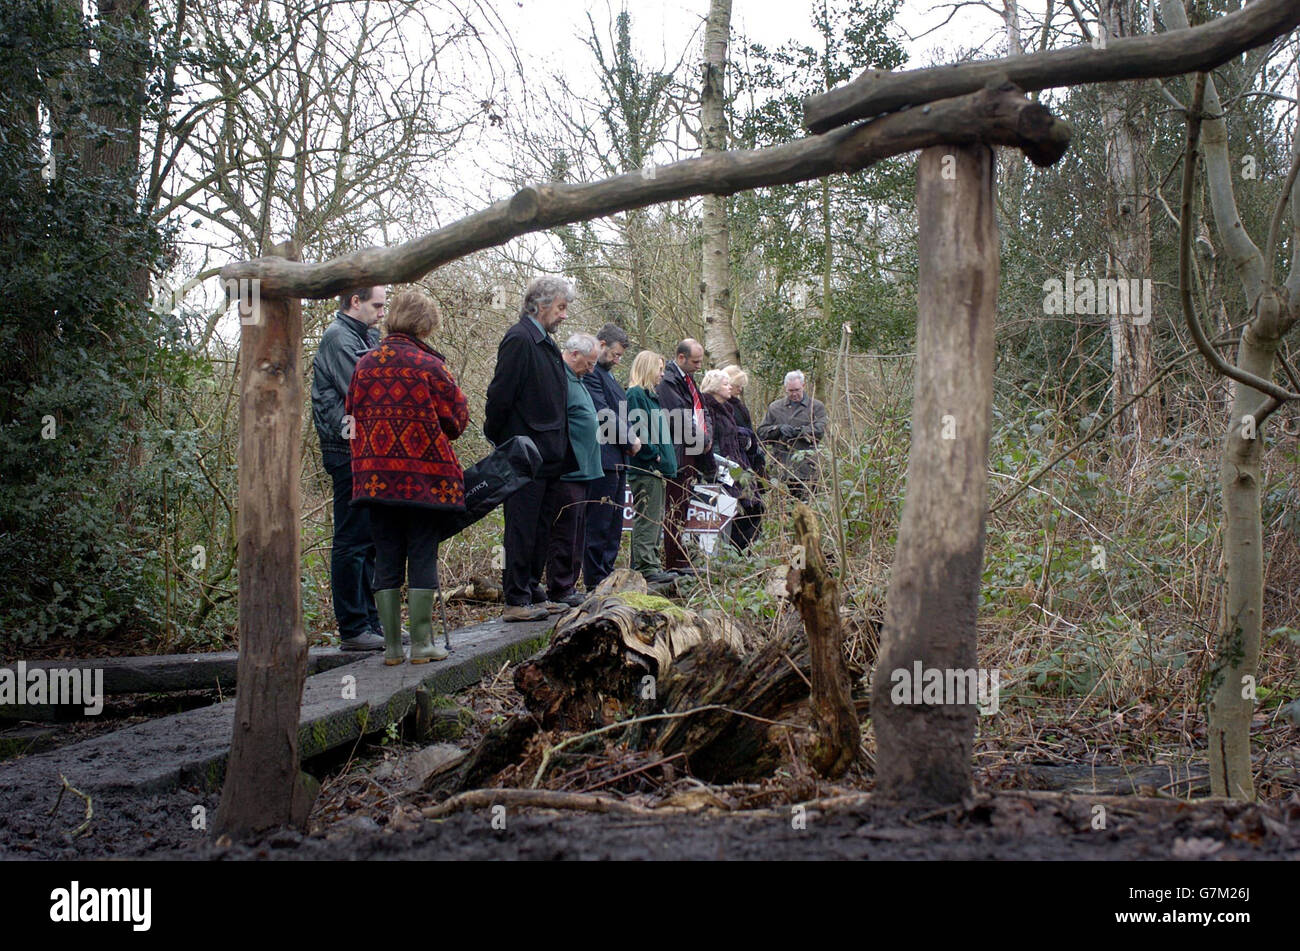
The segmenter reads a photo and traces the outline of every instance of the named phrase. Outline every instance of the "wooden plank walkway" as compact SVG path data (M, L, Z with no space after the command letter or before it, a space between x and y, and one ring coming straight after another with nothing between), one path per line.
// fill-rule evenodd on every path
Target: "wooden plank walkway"
M416 688L423 686L436 698L468 687L507 661L523 659L542 647L557 618L540 621L508 624L497 620L451 631L452 655L445 661L421 665L384 666L381 653L369 654L353 664L313 674L305 682L299 733L301 757L305 759L357 740L362 735L383 730L389 723L401 720L413 707ZM80 790L129 790L141 793L158 793L184 786L214 789L220 786L231 741L235 704L233 700L153 720L40 754L0 763L0 793L22 793L22 798L56 791L62 775Z
M25 662L25 669L102 670L102 687L105 697L134 693L148 693L220 688L229 690L236 684L237 651L205 653L138 656L119 658L60 659ZM82 707L74 705L52 705L0 704L0 720L28 720L51 722L85 719ZM309 649L307 676L363 660L367 654L343 651L337 647L318 647ZM13 662L0 665L15 670Z

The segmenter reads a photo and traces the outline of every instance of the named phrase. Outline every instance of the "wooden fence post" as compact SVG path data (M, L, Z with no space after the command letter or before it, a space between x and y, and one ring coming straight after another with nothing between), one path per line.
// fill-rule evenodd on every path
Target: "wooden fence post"
M931 671L938 671L946 689L957 679L953 672L976 668L976 634L987 500L987 463L993 389L994 325L999 269L999 249L994 204L994 154L988 146L930 147L921 152L918 173L919 260L917 350L907 488L888 593L880 653L873 681L871 712L877 740L877 792L882 798L913 803L958 803L971 792L971 756L976 718L975 696L955 704L950 688L936 704L933 692L921 692Z
M302 313L299 299L260 299L256 283L250 288L251 314L241 317L239 480L239 650L234 731L214 832L240 838L282 825L305 825L311 802L299 778L298 726L308 655L301 614L300 565L300 472L302 401ZM295 245L288 241L272 250L273 255L296 261L300 255Z

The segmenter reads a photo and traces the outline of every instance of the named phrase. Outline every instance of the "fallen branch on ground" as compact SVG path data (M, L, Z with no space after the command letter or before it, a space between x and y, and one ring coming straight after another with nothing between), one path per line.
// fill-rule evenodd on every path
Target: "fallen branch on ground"
M58 809L65 792L70 791L84 800L86 807L84 822L69 833L70 837L75 838L87 830L93 817L93 810L92 797L88 794L81 791L72 786L63 774L59 774L62 785L55 803L47 815L53 816Z
M665 807L657 809L637 805L607 796L536 789L478 789L460 793L435 806L423 808L422 814L425 818L440 819L463 809L479 809L497 805L519 808L527 807L594 812L622 815L649 816L698 812L704 808Z

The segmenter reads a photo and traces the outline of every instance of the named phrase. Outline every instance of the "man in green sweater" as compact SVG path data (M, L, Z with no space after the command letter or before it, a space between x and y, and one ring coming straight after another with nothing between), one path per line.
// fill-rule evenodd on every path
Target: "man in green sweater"
M564 363L567 386L567 418L569 439L578 467L561 477L559 511L551 532L546 559L547 596L550 601L576 606L584 601L584 596L576 591L585 545L585 526L588 506L593 492L603 477L596 410L590 394L581 378L591 371L599 356L599 344L594 336L575 332L566 340L561 352Z

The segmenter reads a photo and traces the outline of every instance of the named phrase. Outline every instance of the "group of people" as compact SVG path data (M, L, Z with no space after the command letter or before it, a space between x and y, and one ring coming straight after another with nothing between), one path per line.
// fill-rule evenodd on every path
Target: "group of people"
M787 374L784 398L773 403L757 430L742 397L748 376L736 365L701 373L704 352L697 340L681 340L671 361L648 349L633 358L626 392L612 373L627 352L629 336L614 323L555 342L575 295L572 285L558 277L541 277L527 287L519 317L499 344L494 375L487 389L483 432L496 446L517 435L533 441L542 462L534 477L504 500L503 619L510 621L538 620L578 603L593 589L614 570L622 534L625 490L634 498L630 566L654 583L695 572L682 538L694 483L719 477L719 459L727 467L737 507L727 537L743 550L758 534L763 506L759 479L766 474L765 444L796 489L812 475L797 465L799 449L813 449L825 432L825 407L804 395L802 373ZM441 322L437 304L420 290L404 290L388 301L383 286L347 291L313 361L312 408L325 468L334 483L334 521L330 587L344 650L384 650L386 663L402 664L401 587L407 581L412 664L443 659L447 652L432 640L432 608L438 586L436 552L449 513L465 510L464 474L451 444L469 424L468 402L439 353L426 340ZM380 339L377 326L387 315L387 335Z

